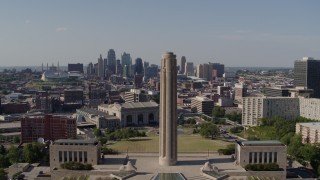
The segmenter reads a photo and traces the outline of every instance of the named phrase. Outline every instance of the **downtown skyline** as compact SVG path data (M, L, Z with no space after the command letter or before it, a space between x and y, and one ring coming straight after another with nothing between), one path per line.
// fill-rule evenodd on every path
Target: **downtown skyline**
M96 1L92 3L84 1L25 1L5 1L0 3L0 51L0 60L1 66L16 66L41 65L41 63L60 63L62 67L70 63L82 63L86 65L90 62L96 62L100 54L105 58L109 49L114 49L118 60L123 52L130 53L133 60L139 57L144 61L159 65L161 53L172 50L180 61L181 56L186 56L187 62L193 62L197 64L209 62L219 62L231 67L247 66L282 67L293 67L294 60L300 59L305 56L309 56L320 59L320 25L316 23L320 13L317 9L320 5L319 1L270 1L266 2L244 1L240 2L230 1L181 1L166 1L157 2L141 1Z

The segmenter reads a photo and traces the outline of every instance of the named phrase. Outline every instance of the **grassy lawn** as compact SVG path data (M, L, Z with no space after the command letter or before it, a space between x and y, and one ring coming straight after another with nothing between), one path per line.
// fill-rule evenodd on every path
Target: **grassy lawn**
M203 138L199 135L180 135L182 136L178 136L178 152L207 152L209 148L209 152L215 151L219 150L218 149L226 147L226 145L230 144L230 143L219 140L212 140ZM159 137L157 136L149 136L151 137L133 138L128 141L123 140L116 143L110 146L109 147L119 151L120 152L126 152L128 148L129 153L130 152L158 152L159 146Z
M238 135L244 138L249 139L249 140L253 138L261 140L272 140L276 139L276 134L275 129L274 127L266 126L265 127L261 126L262 127L256 126L258 127L252 127L245 131L244 131Z

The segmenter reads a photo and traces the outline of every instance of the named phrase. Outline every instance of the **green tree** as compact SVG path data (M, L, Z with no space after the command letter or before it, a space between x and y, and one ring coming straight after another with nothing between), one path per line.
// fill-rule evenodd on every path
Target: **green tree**
M20 138L17 136L16 135L13 139L13 142L16 143L20 143Z
M0 154L5 155L7 151L6 150L5 148L1 143L0 148Z
M212 139L219 134L219 128L214 124L210 123L206 123L202 125L200 131L200 135L203 137L211 137Z
M212 115L215 117L221 118L225 116L225 109L219 106L216 106L213 108Z
M7 178L7 173L3 170L5 169L0 168L0 180L6 180Z
M20 158L21 154L18 148L13 146L11 146L8 150L7 157L10 163L10 164L14 164L15 163L20 162Z
M7 168L10 164L9 160L8 159L5 155L1 154L0 155L0 168Z
M94 132L93 132L96 137L98 137L102 136L102 134L101 130L97 128L98 129L94 129Z
M302 141L302 137L299 133L299 135L295 134L290 140L290 143L288 147L287 146L287 150L288 154L289 154L297 158L297 159L301 159L303 158L302 156L301 147L303 147Z
M26 144L28 145L24 146L23 151L24 160L29 163L33 163L38 162L44 157L43 153L43 144L37 143L33 143L31 144Z

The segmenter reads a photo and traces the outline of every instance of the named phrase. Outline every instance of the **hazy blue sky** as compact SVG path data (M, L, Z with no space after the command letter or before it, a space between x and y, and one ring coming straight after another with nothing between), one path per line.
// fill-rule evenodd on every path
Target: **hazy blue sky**
M109 48L114 48L118 59L123 51L131 53L133 59L139 57L149 62L159 64L161 56L165 51L174 51L179 61L183 54L188 61L192 61L196 64L207 62L220 62L228 66L254 66L289 67L293 66L293 61L304 56L310 56L320 59L320 1L316 0L303 1L299 0L270 0L266 1L248 0L239 1L190 0L165 1L141 0L86 1L78 0L24 0L20 1L12 0L0 1L0 66L25 65L41 65L41 63L55 63L59 61L62 65L79 62L86 64L90 62L97 62L100 53L105 57Z

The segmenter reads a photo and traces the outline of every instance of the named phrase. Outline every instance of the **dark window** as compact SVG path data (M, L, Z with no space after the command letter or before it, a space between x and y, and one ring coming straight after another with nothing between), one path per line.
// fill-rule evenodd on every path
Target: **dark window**
M72 153L73 152L69 151L69 161L72 161Z
M74 161L77 162L78 161L77 157L77 153L79 152L75 151L74 154Z
M259 163L262 163L262 152L259 152Z
M257 152L254 152L254 163L257 163Z
M87 163L87 152L84 152L84 163Z
M264 163L267 163L267 154L269 153L265 152L264 153Z
M277 152L274 152L274 163L277 163Z
M252 161L252 152L250 152L249 155L249 162L251 165Z
M62 153L63 152L59 151L59 162L62 162Z
M67 151L64 151L64 162L67 162Z
M82 152L80 150L79 155L79 162L82 162Z
M272 152L269 152L269 163L272 163Z

